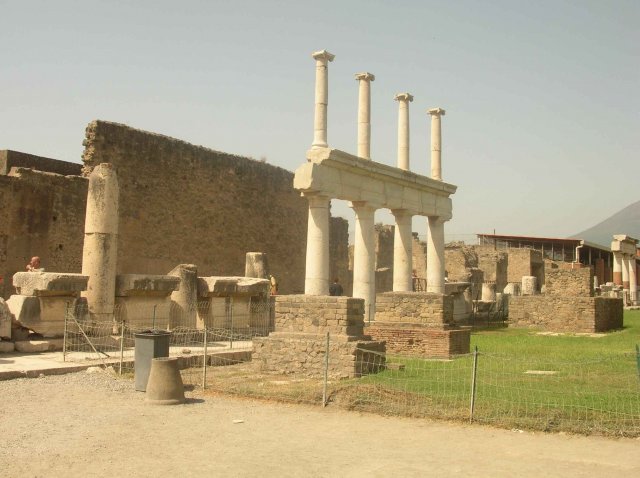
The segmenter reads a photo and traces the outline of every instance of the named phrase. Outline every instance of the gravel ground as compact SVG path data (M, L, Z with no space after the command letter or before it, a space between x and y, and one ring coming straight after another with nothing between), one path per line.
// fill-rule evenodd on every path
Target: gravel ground
M188 393L189 401L184 405L162 407L145 404L143 393L133 391L133 381L116 379L101 371L0 382L0 477L187 476L337 476L341 477L432 476L560 476L564 477L595 476L640 477L640 440L542 434L353 413L329 408L325 409Z

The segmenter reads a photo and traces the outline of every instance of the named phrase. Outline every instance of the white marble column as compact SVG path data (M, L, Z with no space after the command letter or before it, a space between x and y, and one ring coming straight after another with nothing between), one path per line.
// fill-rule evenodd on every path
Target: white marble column
M398 142L397 167L404 170L410 170L410 162L409 158L410 150L409 112L409 103L413 101L413 96L408 93L401 93L396 95L394 99L399 102L398 125Z
M624 290L629 290L629 259L627 254L623 254L622 257L622 285Z
M375 320L375 245L374 222L375 208L365 202L352 202L351 205L355 213L354 261L353 264L353 297L362 298L365 302L365 322Z
M393 292L408 292L413 290L412 277L412 215L406 210L393 210L392 212L395 218L394 243L393 282Z
M305 279L305 294L310 295L329 295L329 219L330 213L329 206L330 200L328 197L320 195L305 195L309 203L307 242Z
M445 289L444 274L445 270L444 251L444 221L437 217L428 217L427 246L427 292L445 294Z
M327 147L327 117L328 95L328 63L334 60L335 56L325 50L315 52L311 55L316 61L315 107L314 126L314 139L311 147Z
M636 259L634 256L630 256L629 265L629 277L630 299L631 305L637 305L637 268Z
M618 286L622 286L622 264L623 256L621 252L617 251L613 251L613 280L614 284Z
M437 180L442 180L441 159L441 116L445 115L445 110L440 108L434 108L427 111L431 116L431 178Z
M367 72L358 73L354 76L359 82L358 124L358 137L357 154L360 158L371 159L370 154L370 136L371 132L370 113L370 105L371 101L370 90L370 83L375 80L375 76Z

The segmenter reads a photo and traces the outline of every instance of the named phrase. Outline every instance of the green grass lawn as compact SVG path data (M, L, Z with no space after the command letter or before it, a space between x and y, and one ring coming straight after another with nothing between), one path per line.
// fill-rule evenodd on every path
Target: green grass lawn
M640 343L640 311L625 311L624 329L598 337L574 335L540 335L529 329L504 328L472 333L471 345L478 348L474 421L510 427L634 436L640 436L640 381L637 368L635 346ZM351 382L357 389L348 391L354 407L401 414L459 419L469 419L473 369L473 356L463 356L450 361L439 361L388 356L386 360L404 365L403 370L389 370Z

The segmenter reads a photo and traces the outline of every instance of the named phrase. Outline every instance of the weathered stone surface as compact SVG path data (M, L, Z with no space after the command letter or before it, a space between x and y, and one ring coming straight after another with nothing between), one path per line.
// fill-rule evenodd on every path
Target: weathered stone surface
M621 328L623 324L623 308L622 299L602 297L583 297L552 295L537 296L529 296L511 297L509 304L509 321L511 325L518 327L531 327L550 331L569 332L601 332Z
M116 276L116 286L115 293L116 297L139 296L155 296L160 297L167 296L179 289L180 283L180 278L172 275L155 275L133 274L121 274Z
M20 325L40 334L49 337L54 337L64 335L64 318L68 307L74 307L77 299L72 297L48 296L43 297L16 295L13 295L7 301L7 305L17 321Z
M0 298L0 338L11 338L11 333L12 315L10 310L4 299Z
M65 296L78 297L79 293L87 289L88 276L77 274L66 273L34 272L19 272L13 275L13 284L16 289L17 294L25 296Z
M200 277L198 281L198 293L199 297L213 297L241 295L256 296L263 295L268 297L270 284L268 279L253 278L247 277Z
M62 339L57 340L35 340L15 341L15 352L31 353L35 353L62 350Z
M365 327L365 332L377 340L386 342L386 352L400 354L431 358L447 358L457 355L470 353L470 329L464 328L438 329L417 324L387 323L375 321Z
M440 328L453 324L453 297L448 295L417 292L388 292L376 295L376 322L407 322Z
M545 272L545 294L550 295L570 296L581 297L589 297L594 295L593 286L593 270L588 266L583 268L567 269L547 269Z
M196 265L190 264L180 264L169 273L170 276L174 276L180 279L179 288L171 293L171 298L173 305L171 309L170 328L180 326L196 328L198 292L198 284L197 269Z
M6 341L0 341L0 353L10 353L14 351L15 347L14 342Z
M293 373L318 378L322 376L326 351L326 332L330 333L329 359L329 375L333 378L357 377L369 373L374 373L384 368L385 358L385 343L378 341L371 341L370 337L363 335L364 315L364 300L346 297L291 295L293 296L276 296L276 331L270 334L268 338L258 338L253 341L253 356L252 361L259 370L280 373Z

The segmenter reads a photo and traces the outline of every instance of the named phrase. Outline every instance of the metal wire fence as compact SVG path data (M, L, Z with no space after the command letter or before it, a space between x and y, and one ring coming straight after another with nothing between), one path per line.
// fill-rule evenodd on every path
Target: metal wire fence
M295 362L286 367L273 367L267 372L251 361L254 338L267 336L273 329L273 302L258 302L242 308L249 316L241 321L232 304L227 304L210 318L210 325L195 327L178 326L171 329L169 354L178 358L184 384L209 391L282 401L339 407L382 414L477 422L501 427L623 436L640 436L640 352L636 350L595 359L567 360L566 356L514 354L484 353L480 351L450 359L435 359L386 353L382 354L359 348L356 352L352 376L341 378L331 374L336 362L342 360L339 341L319 335L308 349L308 363L314 366L312 371ZM65 331L64 349L65 360L91 362L113 368L116 373L133 374L135 334L152 327L153 323L131 327L124 321L96 322L85 309L68 310ZM153 312L143 311L153 322ZM207 304L199 304L199 310L205 310Z

